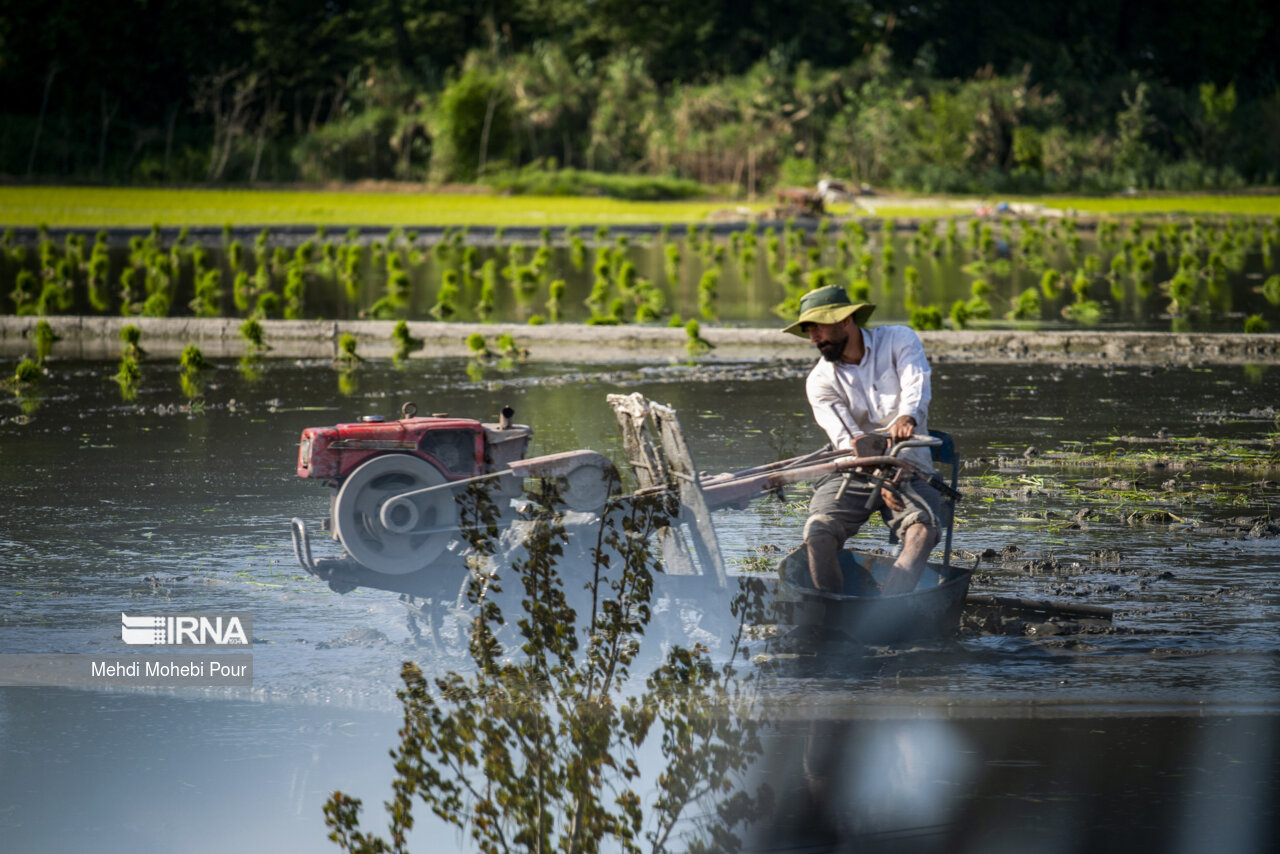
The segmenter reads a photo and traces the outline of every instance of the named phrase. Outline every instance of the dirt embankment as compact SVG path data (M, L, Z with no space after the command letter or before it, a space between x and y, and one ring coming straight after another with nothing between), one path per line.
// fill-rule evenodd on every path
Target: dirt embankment
M1150 364L1183 363L1280 363L1280 334L1189 333L1078 331L1031 331L967 330L920 333L932 358L939 361L1015 361ZM447 323L409 322L410 334L423 343L413 357L470 356L466 338L478 331L492 347L499 336L508 333L532 361L669 361L686 359L686 331L664 327ZM143 346L156 357L176 356L188 344L196 344L208 357L235 357L245 354L247 345L240 333L240 319L81 317L49 317L48 321L60 339L53 350L56 356L92 359L114 359L120 352L120 329L131 324L141 329ZM263 321L268 358L330 358L336 355L338 338L348 332L356 337L361 356L388 357L393 353L392 321ZM703 328L701 335L715 347L698 361L768 361L812 358L809 342L773 328ZM22 357L33 350L32 335L37 317L0 317L0 357Z

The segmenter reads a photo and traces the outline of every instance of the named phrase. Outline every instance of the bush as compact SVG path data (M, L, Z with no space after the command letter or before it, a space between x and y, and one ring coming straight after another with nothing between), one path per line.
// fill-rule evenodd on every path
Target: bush
M474 181L485 168L512 158L512 128L511 97L503 74L472 66L447 86L441 96L437 110L433 136L434 148L431 165L432 176L441 181Z
M536 164L517 171L507 171L487 176L485 183L502 192L524 195L561 196L603 196L638 201L651 201L685 199L710 195L710 188L692 180L658 176L616 175L571 169L547 171Z
M819 171L817 164L811 158L803 158L789 157L784 159L779 168L778 183L781 186L813 187L817 184Z

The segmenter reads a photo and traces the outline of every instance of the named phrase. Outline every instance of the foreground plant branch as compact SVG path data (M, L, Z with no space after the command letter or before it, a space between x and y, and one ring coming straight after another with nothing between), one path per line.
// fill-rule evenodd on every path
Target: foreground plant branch
M730 660L717 668L704 647L673 647L637 692L631 679L651 617L658 561L650 546L679 510L672 495L614 498L604 510L585 574L562 570L568 539L554 484L544 484L532 502L521 558L511 562L510 571L494 570L497 513L484 492L471 491L463 511L464 534L472 547L474 576L467 595L475 611L468 650L475 672L428 677L415 662L402 667L404 722L396 750L387 839L359 829L360 800L335 791L323 809L331 838L346 852L404 852L414 823L413 807L420 799L437 817L465 832L480 852L596 852L607 842L626 852L669 851L679 838L679 850L734 850L741 845L735 830L771 801L767 789L753 796L739 788L760 748L759 723L742 713L753 711L754 681L733 668L750 599L759 607L760 589L743 590L733 607L740 624ZM664 769L649 780L635 758L655 723L660 723ZM503 616L503 582L519 587L518 618ZM646 783L657 791L646 816L644 793ZM687 818L695 804L708 804L697 823Z

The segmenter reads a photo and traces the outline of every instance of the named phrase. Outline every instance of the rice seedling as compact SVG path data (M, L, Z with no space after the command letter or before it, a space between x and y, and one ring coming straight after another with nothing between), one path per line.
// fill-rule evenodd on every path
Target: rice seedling
M909 324L912 328L923 331L928 330L939 330L943 328L943 321L941 309L937 306L932 304L927 306L916 306L910 310Z
M686 351L691 358L707 353L715 347L710 342L701 337L701 328L698 319L690 319L684 326L686 333Z
M1167 310L1172 314L1180 316L1186 314L1196 302L1199 288L1199 277L1194 267L1182 266L1164 286L1166 292L1170 299Z
M963 300L955 300L951 308L950 317L953 328L962 330L967 328L972 319L967 302Z
M496 307L496 261L491 260L486 263L484 270L490 274L482 276L478 298L474 308L477 318L482 322L487 322L491 319Z
M492 355L488 348L486 341L483 334L475 331L466 338L466 345L474 360L486 358Z
M666 310L666 297L663 291L654 286L649 279L640 279L637 284L635 294L636 308L635 321L640 322L649 322L658 320Z
M890 280L895 270L895 251L891 239L891 232L887 232L881 252L881 269L882 277L886 282Z
M948 254L952 254L959 249L960 245L958 230L958 221L956 217L952 217L947 220L945 230L944 245Z
M527 359L529 355L528 349L520 346L516 343L514 337L509 333L501 333L496 340L496 347L500 356L506 359L520 360Z
M30 358L24 358L18 363L10 380L11 385L17 388L34 385L43 377L43 369L38 361Z
M681 255L679 245L675 243L669 243L664 246L664 270L668 282L674 286L680 279Z
M558 279L551 282L549 289L549 297L546 303L546 309L551 322L559 322L561 318L561 307L563 299L567 286L565 280Z
M53 330L51 325L45 320L38 321L34 330L35 360L38 364L43 365L50 354L54 343L60 339Z
M992 314L992 307L988 299L992 292L991 286L984 279L976 279L970 286L971 296L966 305L970 317L974 319L989 319Z
M424 344L422 339L414 338L411 334L406 320L400 320L392 330L393 354L393 360L400 362L408 358L410 354L422 348Z
M137 358L126 351L122 355L117 371L113 378L120 388L122 400L128 402L136 399L138 388L141 381L141 370Z
M630 298L634 296L637 283L639 277L634 263L629 260L623 260L619 267L616 279L619 290L623 297Z
M1253 314L1246 317L1243 327L1243 331L1247 334L1262 334L1268 332L1270 328L1269 324L1261 314Z
M351 367L364 360L357 352L358 341L354 334L344 333L338 337L337 350L334 361Z
M1035 288L1028 288L1022 291L1009 312L1005 314L1006 319L1020 321L1039 319L1041 311L1040 291Z
M799 262L792 259L788 263L779 280L783 287L784 299L772 309L773 313L784 318L793 318L799 310L799 303L807 289L804 282L804 275L803 270Z
M905 290L904 297L904 306L909 312L916 308L920 303L920 290L919 271L913 266L909 266L904 269Z
M514 276L512 283L518 303L523 304L528 302L537 292L540 283L538 269L532 265L520 265L513 270Z
M38 281L35 273L29 270L24 269L19 271L15 279L14 289L10 293L10 297L13 302L16 315L20 316L36 314L37 290Z
M698 299L699 311L703 319L710 320L715 320L717 315L717 303L720 274L718 269L713 268L704 271L698 286Z
M119 337L123 344L122 352L126 355L139 360L146 357L146 352L142 347L140 343L141 337L141 330L136 326L130 324L120 328Z
M449 269L444 271L440 288L437 294L437 301L428 312L439 320L449 320L457 313L460 294L458 283L458 274L456 270Z
M386 271L385 294L371 306L367 312L368 316L378 319L390 319L404 312L408 305L412 281L403 266L403 260L398 252L389 252L386 259ZM447 270L445 276L452 275L456 282L457 273L453 270Z
M1280 274L1269 276L1259 290L1270 305L1275 306L1280 306Z
M779 238L775 235L766 236L766 266L771 275L778 276L783 264L783 258L788 256L784 256L779 247ZM796 259L789 259L793 261Z
M190 305L196 317L217 317L221 315L221 302L222 298L221 279L221 271L217 269L211 269L206 271L197 278L195 285L195 295ZM151 316L167 316L167 301L164 315L148 315ZM144 314L148 314L148 307L144 305ZM148 297L148 306L152 302L152 297Z
M183 372L193 374L198 373L204 370L208 367L208 363L199 347L194 344L188 344L183 350L180 356L179 362Z
M593 314L585 320L586 325L593 326L615 326L622 323L622 313L624 306L620 299L616 299L610 304L608 312L597 312L593 309Z
M283 290L284 314L285 319L302 319L305 300L306 278L305 270L301 266L290 264L287 268Z

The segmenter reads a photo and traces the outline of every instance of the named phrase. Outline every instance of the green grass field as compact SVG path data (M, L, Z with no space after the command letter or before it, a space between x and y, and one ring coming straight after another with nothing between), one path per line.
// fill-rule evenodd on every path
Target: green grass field
M1170 196L1095 198L1041 198L1036 201L1047 206L1074 210L1087 215L1127 217L1142 215L1170 215L1174 214L1244 216L1280 216L1280 194L1243 194L1236 195Z
M513 226L618 225L704 222L714 211L767 210L768 200L749 205L723 200L636 202L594 197L503 196L484 192L456 194L362 191L163 189L52 187L0 187L0 227L48 225L52 227L175 226L264 226L289 224L339 226ZM1084 216L1133 216L1178 214L1280 216L1280 195L1111 197L1016 199L1074 211ZM916 199L887 196L868 199L856 206L838 205L831 212L842 215L853 212L880 218L929 218L965 215L988 200L969 198Z
M181 189L124 189L57 187L0 187L0 226L102 227L121 226L218 226L230 223L239 226L298 224L336 226L441 226L474 225L488 226L599 225L700 222L713 212L736 206L722 201L631 202L608 198L504 196L487 193L463 194L434 194L403 192Z

